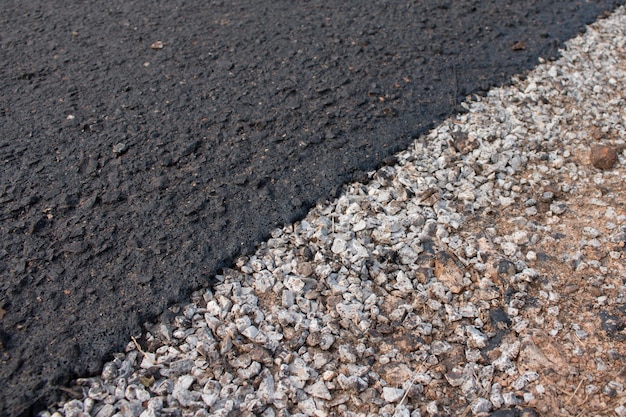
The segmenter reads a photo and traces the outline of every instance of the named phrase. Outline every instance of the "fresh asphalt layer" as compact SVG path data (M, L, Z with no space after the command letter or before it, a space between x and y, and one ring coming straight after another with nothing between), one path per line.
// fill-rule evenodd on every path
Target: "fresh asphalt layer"
M141 323L160 314L169 303L183 299L192 289L211 284L211 276L236 256L253 248L275 227L301 218L314 203L335 195L340 186L389 161L389 157L455 111L466 95L479 93L533 67L539 58L553 58L562 42L624 1L422 1L406 2L308 1L135 1L81 2L29 0L0 2L0 404L0 416L30 414L62 393L57 387L72 378L98 372L103 360L141 330Z

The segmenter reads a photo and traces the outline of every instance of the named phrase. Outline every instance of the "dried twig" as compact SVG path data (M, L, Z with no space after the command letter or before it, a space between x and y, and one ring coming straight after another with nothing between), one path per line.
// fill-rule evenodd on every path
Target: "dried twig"
M569 404L570 402L577 393L580 388L582 385L584 381L582 378L575 390L570 396L565 403L565 404Z
M139 352L143 354L144 357L154 364L155 364L155 361L153 359L153 354L152 356L144 351L134 336L131 335L131 338L136 348Z

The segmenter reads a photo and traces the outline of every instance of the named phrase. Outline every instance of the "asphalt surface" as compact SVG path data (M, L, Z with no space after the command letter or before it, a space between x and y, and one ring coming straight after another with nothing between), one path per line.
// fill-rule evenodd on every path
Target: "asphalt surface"
M107 356L123 347L144 321L155 318L169 303L181 300L193 289L210 284L212 275L263 240L274 227L301 218L314 203L334 196L346 181L359 180L445 117L461 110L459 104L467 94L479 94L533 67L539 57L554 58L561 43L624 1L402 1L231 1L185 2L181 0L82 2L32 0L0 2L0 382L0 416L31 414L62 394L58 387L74 377L97 373Z

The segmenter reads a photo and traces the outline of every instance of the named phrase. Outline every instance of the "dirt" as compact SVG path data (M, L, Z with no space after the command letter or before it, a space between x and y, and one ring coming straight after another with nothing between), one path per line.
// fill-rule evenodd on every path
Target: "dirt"
M626 193L624 187L626 166L619 162L603 169L595 167L594 147L602 147L621 153L624 145L610 145L618 136L589 131L590 144L566 148L571 154L563 163L575 163L579 171L574 175L557 175L550 171L540 174L540 181L532 181L536 172L528 170L519 176L526 181L521 190L524 197L537 199L537 212L532 222L540 231L521 227L517 219L529 218L523 205L508 206L505 214L494 212L473 220L463 233L478 237L484 229L493 228L501 235L509 235L521 230L531 234L539 233L541 239L524 247L524 251L531 250L537 255L525 261L528 267L535 269L542 279L528 285L525 291L525 301L519 304L519 318L528 325L513 329L509 324L503 323L504 341L521 341L517 366L520 375L527 371L538 372L539 382L515 393L522 399L524 392L534 392L536 397L511 411L529 411L530 415L555 416L615 416L616 408L626 404L626 368L623 363L626 356L626 307L623 290L626 273L624 231L611 222L610 210L615 217L626 216ZM504 284L499 299L505 312L515 290ZM553 200L564 206L564 212L557 215L550 210ZM516 377L505 377L499 383L508 387ZM589 243L596 235L603 237L601 246ZM575 192L564 192L562 184L571 184ZM494 269L491 274L496 283L502 271ZM541 198L547 193L551 201Z
M604 236L614 235L617 230L607 228L606 207L597 204L602 203L621 208L615 211L616 216L626 216L626 193L624 189L625 167L617 163L607 181L599 185L590 180L600 170L593 168L587 152L579 152L573 159L587 168L581 171L585 179L574 181L577 191L572 198L560 193L567 205L567 210L554 223L540 215L537 222L551 224L550 238L544 238L533 248L538 255L536 260L527 262L549 281L528 287L529 298L536 300L537 304L527 303L520 314L531 323L519 336L523 340L519 362L520 374L529 369L539 373L546 392L527 404L542 415L566 416L581 415L614 415L615 408L625 404L626 369L623 362L626 357L626 306L622 289L626 273L626 265L624 261L625 241L617 241L598 247L580 244L592 238L584 228L593 228ZM536 197L572 178L561 178L548 175L544 180L546 185L536 190ZM501 230L515 230L510 222L500 221L495 224ZM549 329L563 328L556 334L550 334ZM507 218L514 218L517 213L513 208ZM553 289L545 296L547 285ZM537 363L538 358L544 358L544 363Z
M210 283L211 276L236 256L251 249L276 226L301 218L316 201L333 196L344 182L359 178L435 124L458 110L465 95L482 92L533 66L539 57L554 57L561 42L623 1L569 2L562 4L549 1L419 1L397 5L384 2L287 2L215 1L204 4L115 0L108 2L4 2L0 3L0 343L0 416L33 412L59 395L58 387L73 377L97 372L109 353L119 350L144 322L197 287Z

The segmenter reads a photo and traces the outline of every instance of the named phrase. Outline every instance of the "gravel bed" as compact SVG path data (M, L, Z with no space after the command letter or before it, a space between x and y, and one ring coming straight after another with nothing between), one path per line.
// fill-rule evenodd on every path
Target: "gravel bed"
M170 307L157 323L150 323L95 377L79 379L67 389L68 402L53 405L41 416L268 416L438 416L442 415L511 416L594 414L626 416L624 318L626 311L626 237L625 156L626 16L622 7L611 16L592 25L586 34L570 41L558 61L543 63L511 86L492 90L486 97L473 97L464 104L468 111L444 123L396 157L395 163L370 174L369 182L348 184L339 199L315 207L304 220L275 231L253 256L237 260L235 268L217 276L218 285L195 292L189 304Z

